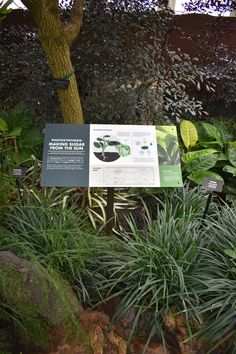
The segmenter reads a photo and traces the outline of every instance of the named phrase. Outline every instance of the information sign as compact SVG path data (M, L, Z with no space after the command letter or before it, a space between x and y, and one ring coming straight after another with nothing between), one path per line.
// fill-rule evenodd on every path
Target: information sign
M98 124L87 125L47 124L45 131L42 176L41 182L42 186L60 186L69 187L73 186L108 187L182 187L182 178L176 128L175 126L127 125L96 125Z
M218 180L209 178L205 178L203 182L203 185L206 190L210 192L222 192L224 184L224 181L222 180Z
M26 177L26 173L27 169L26 167L19 166L15 166L12 170L12 176L16 177L17 178L21 178Z

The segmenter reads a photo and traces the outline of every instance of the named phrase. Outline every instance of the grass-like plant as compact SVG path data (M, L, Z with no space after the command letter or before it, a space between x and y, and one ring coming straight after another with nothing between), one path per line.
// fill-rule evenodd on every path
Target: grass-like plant
M107 289L107 299L115 297L121 297L121 301L113 320L120 318L130 310L135 310L135 317L130 335L130 339L137 328L140 320L146 314L152 314L147 327L149 335L147 343L155 334L159 333L165 345L165 314L171 313L174 315L181 314L191 336L191 322L197 326L202 324L202 317L198 308L201 302L200 296L202 276L205 271L202 266L208 254L199 218L194 218L191 212L182 217L176 217L175 207L163 203L154 220L149 217L147 221L147 228L143 231L138 230L131 218L129 222L130 232L124 232L121 236L118 249L108 251L103 261L104 267L109 275L102 285L103 289Z
M112 239L98 235L93 229L84 211L80 210L75 206L66 206L58 201L52 204L38 202L30 198L24 200L24 205L16 205L10 208L9 213L4 216L4 227L1 232L3 236L0 244L2 249L11 250L17 255L30 260L34 260L62 274L64 278L68 280L73 287L80 299L85 300L89 298L89 294L88 289L91 285L92 280L96 275L99 259L102 249L110 246Z
M212 252L205 265L207 270L205 277L205 282L207 286L202 307L202 312L207 314L208 319L210 319L210 323L200 332L200 337L210 337L214 344L212 350L224 342L228 342L230 345L229 350L224 353L234 353L236 349L235 341L236 337L236 237L236 204L230 206L224 205L218 209L214 219L208 222L208 232L206 237L211 240L211 248Z
M156 189L147 188L143 190L143 195L141 196L144 200L153 216L154 219L158 209L165 208L167 213L167 217L182 218L189 218L193 219L202 218L205 210L208 195L202 190L198 187L191 187L189 183L185 183L183 188L166 188L164 189L160 188ZM215 212L215 203L211 203L208 212L208 216Z

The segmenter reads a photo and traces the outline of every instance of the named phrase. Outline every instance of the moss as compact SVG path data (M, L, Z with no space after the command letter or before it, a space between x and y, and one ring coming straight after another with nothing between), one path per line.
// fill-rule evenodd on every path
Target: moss
M80 328L79 322L75 316L83 310L69 286L59 275L52 271L46 270L39 264L23 260L8 252L0 252L0 261L1 265L0 274L0 291L1 295L0 302L0 316L4 317L9 326L16 329L17 337L24 342L32 342L37 346L47 351L54 344L50 334L56 328L63 328L63 335L65 339L69 339L82 332Z

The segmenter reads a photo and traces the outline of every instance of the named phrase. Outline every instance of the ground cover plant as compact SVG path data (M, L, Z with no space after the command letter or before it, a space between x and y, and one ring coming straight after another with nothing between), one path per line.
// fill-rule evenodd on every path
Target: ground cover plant
M130 340L135 332L139 327L139 323L146 319L147 325L145 329L148 334L147 347L149 341L158 333L167 347L165 328L165 315L170 313L174 316L182 315L190 336L194 330L204 323L199 307L201 303L201 297L203 290L199 285L203 282L205 271L205 262L210 256L202 227L201 217L204 203L197 203L190 208L187 202L185 207L184 200L180 200L180 193L169 198L169 204L165 199L158 209L155 216L150 214L146 223L147 227L143 230L139 230L132 219L129 220L130 231L125 231L121 234L116 249L105 252L102 266L103 272L107 272L107 276L101 284L101 291L107 290L105 300L120 296L121 302L114 317L114 321L134 310L133 325L130 334ZM198 197L196 190L194 195ZM170 202L173 201L173 207Z
M5 216L2 228L1 227L2 239L1 244L3 249L7 249L24 258L38 262L44 266L52 268L63 276L70 283L77 295L82 300L88 300L90 296L88 290L91 285L91 281L96 275L97 262L99 262L99 255L104 247L112 243L112 239L97 234L92 227L84 211L75 206L69 206L66 202L67 196L62 193L53 198L52 193L46 194L26 189L23 204L16 204L9 208Z
M225 352L230 353L234 353L236 349L235 343L236 333L235 323L236 317L236 304L235 300L236 290L236 242L235 238L236 226L236 203L230 207L226 205L222 208L218 208L215 216L209 222L208 232L206 236L211 242L212 257L207 260L208 274L208 288L205 295L205 300L202 306L202 312L206 312L210 318L210 323L200 332L200 336L209 336L215 344L215 348L223 342L229 340L229 345Z
M153 196L150 205L144 204L142 209L146 216L145 222L139 227L132 215L124 228L120 227L118 236L105 237L102 228L100 236L95 232L86 215L80 208L79 204L71 205L70 190L44 189L40 190L24 187L23 205L17 201L7 211L1 224L1 250L10 250L19 256L39 264L46 269L51 269L67 280L79 299L87 306L100 302L105 303L118 298L120 302L113 319L115 323L121 318L131 313L133 317L128 340L132 345L132 336L142 330L146 335L146 349L152 339L162 340L167 349L171 347L168 324L168 319L181 317L188 334L185 339L192 344L199 336L205 338L209 335L212 341L212 347L220 345L220 331L225 331L227 341L232 343L231 337L234 332L234 308L230 296L233 298L235 289L234 258L235 209L212 202L206 222L202 220L207 197L200 189L192 189L186 185L183 189L172 189ZM173 331L170 336L175 336Z

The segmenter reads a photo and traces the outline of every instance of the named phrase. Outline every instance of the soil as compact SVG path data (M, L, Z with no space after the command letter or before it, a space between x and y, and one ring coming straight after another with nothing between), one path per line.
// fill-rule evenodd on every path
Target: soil
M111 325L111 319L121 299L117 298L104 305L100 306L98 310L85 310L78 318L82 327L83 333L74 338L73 342L67 343L63 340L63 331L58 331L51 334L57 344L53 347L55 348L48 353L37 351L24 352L24 354L115 354L142 354L146 344L147 336L140 328L137 334L133 337L129 350L127 349L128 337L130 329L132 325L135 314L135 310L132 310L122 318L114 325ZM147 349L146 354L206 354L209 349L209 344L207 338L205 343L198 340L191 342L183 343L188 337L188 333L181 316L173 316L170 314L163 316L166 329L166 337L169 347L165 349L159 337L155 336L150 342ZM212 354L222 354L226 348L222 347L213 351Z
M112 162L117 160L121 157L120 156L117 152L106 152L104 153L105 157L105 160L104 158L102 154L103 153L98 152L94 152L94 155L100 160L104 162Z

